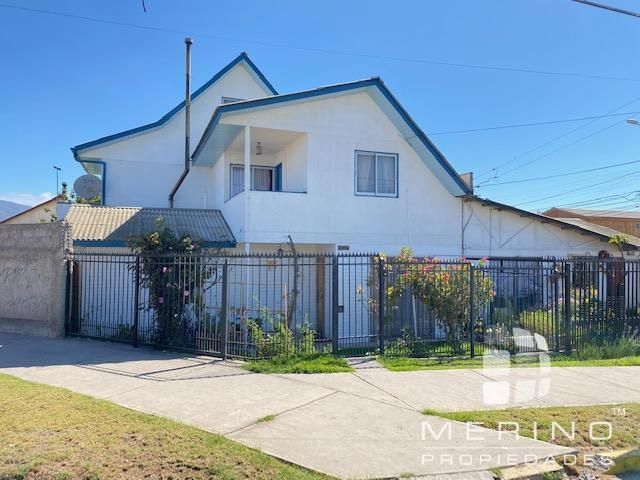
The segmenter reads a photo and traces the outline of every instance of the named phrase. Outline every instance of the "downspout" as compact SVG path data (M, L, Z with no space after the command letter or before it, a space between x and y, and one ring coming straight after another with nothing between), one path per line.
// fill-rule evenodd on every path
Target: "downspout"
M191 61L191 51L192 39L188 37L185 38L186 52L186 85L185 108L185 141L184 164L184 169L174 187L169 195L169 207L174 208L174 197L190 170L190 83Z

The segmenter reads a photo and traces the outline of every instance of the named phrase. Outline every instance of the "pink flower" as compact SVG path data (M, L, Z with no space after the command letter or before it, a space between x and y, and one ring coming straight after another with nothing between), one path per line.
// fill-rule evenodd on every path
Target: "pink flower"
M162 297L158 297L158 304L163 304L164 302L164 298Z
M187 297L189 296L189 291L187 290L184 291L184 296Z

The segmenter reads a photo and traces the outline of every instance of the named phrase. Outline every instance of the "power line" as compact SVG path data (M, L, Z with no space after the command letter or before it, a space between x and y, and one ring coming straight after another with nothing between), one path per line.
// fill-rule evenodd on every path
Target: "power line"
M620 120L613 123L603 128L584 136L544 154L537 157L520 165L509 170L508 170L499 176L503 176L518 170L547 157L587 139L597 135L618 125L625 122L624 120Z
M614 12L632 16L640 18L640 13L607 5L598 3L588 0L573 0L574 2L579 3L598 8Z
M582 141L597 135L618 125L622 124L624 120L618 121L603 128L572 141L546 153L532 159L511 169L506 171L503 173L490 178L478 184L477 187L490 185L492 181L525 167L537 161L547 157L572 146ZM560 138L567 135L563 135L555 139ZM553 142L547 142L548 144ZM572 130L576 131L577 129Z
M586 173L608 169L632 164L640 163L640 160L639 160L615 164L606 166L589 169L570 172L545 176L542 177L528 178L510 181L495 183L488 184L484 185L479 185L478 188L487 187L491 187L511 184L535 181L543 180L552 179Z
M612 212L629 207L633 208L638 199L639 190L623 194L603 197L590 200L585 200L580 202L576 202L565 204L556 204L550 205L540 210L546 211L551 208L568 209L576 209L580 208L589 209L595 209L605 207L608 209L602 211ZM633 194L633 198L629 198L626 196Z
M539 198L525 202L521 202L520 205L525 205L529 204L534 203L552 198L562 197L575 192L584 190L589 189L593 187L600 186L607 183L624 178L628 178L632 176L637 175L640 171L635 171L629 175L629 173L606 180L567 191Z
M612 169L608 172L597 172L590 178L579 181L570 176L558 179L556 182L541 182L535 189L519 188L509 196L509 201L513 204L517 204L534 199L537 201L542 197L561 192L565 192L576 187L587 186L589 191L590 199L602 195L611 195L619 193L620 189L619 187L628 186L626 179L615 186L609 185L597 186L593 186L592 183L600 180L607 180L623 174L631 175L638 170L639 165L630 165L630 166L619 169L614 173ZM561 201L574 201L568 198ZM584 201L579 199L575 201Z
M498 130L505 129L519 128L537 126L549 125L574 122L620 116L635 115L640 112L634 111L632 112L624 112L620 113L596 116L589 116L576 118L546 121L527 123L477 128L469 129L432 132L428 132L428 136L446 135L452 134L467 133Z
M0 4L0 8L12 9L21 11L69 18L86 21L146 30L184 35L189 35L245 44L253 44L275 48L281 48L328 54L349 56L410 63L427 64L448 67L520 73L565 77L572 77L605 80L627 81L640 82L640 78L634 77L622 77L594 74L587 74L575 72L566 72L502 66L465 63L405 57L378 55L359 52L337 50L298 46L290 44L282 44L256 40L242 39L213 35L203 32L188 32L183 30L119 21L42 9L33 8L7 4Z
M637 193L637 191L631 191L629 192L624 192L619 194L609 195L593 198L586 200L579 201L561 204L557 207L573 208L571 207L585 206L595 204L615 204L626 203L631 200L626 196ZM623 200L619 200L622 198Z
M614 208L602 208L602 205L597 205L586 209L589 210L596 210L600 216L605 216L621 212L631 212L635 211L638 207L638 199L636 198L635 200L630 200L626 201L623 205L618 206ZM562 209L562 207L554 207L558 208ZM597 206L599 208L593 208ZM545 209L545 211L549 209Z
M497 172L498 169L503 167L551 144L569 135L590 125L607 116L612 114L617 111L640 100L640 96L633 99L621 105L606 112L600 116L590 120L586 123L578 126L555 137L521 154L517 155L509 160L479 174L478 177L484 176L490 172ZM496 179L510 172L506 172L505 174L495 174L491 179Z
M592 208L598 206L612 206L619 205L621 206L635 202L640 195L640 189L626 192L598 197L566 203L558 203L550 204L543 208L539 208L539 211L545 211L551 208L564 208L568 209L575 208Z

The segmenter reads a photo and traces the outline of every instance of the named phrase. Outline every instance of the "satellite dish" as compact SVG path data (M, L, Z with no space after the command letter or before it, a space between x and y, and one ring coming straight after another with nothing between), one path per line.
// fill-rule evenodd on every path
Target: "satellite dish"
M87 174L80 177L74 182L74 191L77 196L85 198L93 198L102 194L102 180L98 177L94 175Z

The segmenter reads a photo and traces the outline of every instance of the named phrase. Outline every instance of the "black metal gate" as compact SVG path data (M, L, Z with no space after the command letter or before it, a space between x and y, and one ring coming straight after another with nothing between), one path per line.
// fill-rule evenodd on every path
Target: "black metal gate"
M415 258L410 269L421 268L442 289L458 281L457 302L468 302L464 318L439 318L417 293L407 289L399 297L392 296L409 267L397 259L368 254L178 255L143 256L130 253L75 253L69 263L66 332L71 335L203 353L224 357L270 357L284 354L322 352L344 355L372 355L377 354L423 356L479 355L487 348L501 348L516 352L576 350L594 336L623 335L639 327L640 263L636 259L600 258L543 259L539 258L443 259ZM480 301L482 285L491 287L490 301Z

